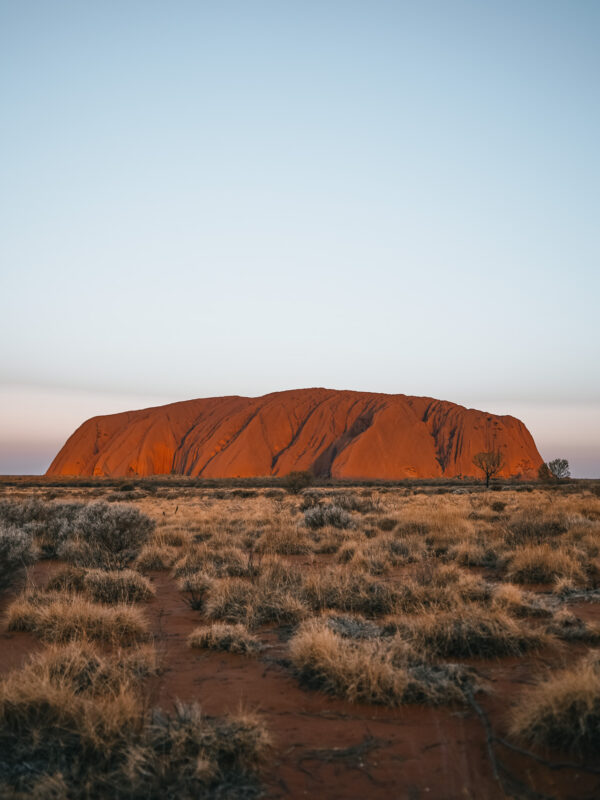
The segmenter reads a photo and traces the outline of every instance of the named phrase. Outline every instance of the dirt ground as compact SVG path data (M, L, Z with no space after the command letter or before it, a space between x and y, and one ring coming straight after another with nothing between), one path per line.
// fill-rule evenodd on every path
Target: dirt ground
M287 663L286 644L291 632L287 626L267 626L259 632L266 647L258 657L189 649L187 636L206 619L188 606L174 579L165 570L147 573L157 593L143 608L151 624L162 665L162 674L149 680L149 703L170 709L176 700L198 702L206 713L218 715L244 707L260 714L274 738L274 750L262 781L268 798L296 798L310 796L324 800L347 798L391 798L455 800L497 800L508 797L591 800L600 797L600 772L593 775L570 766L551 768L498 742L487 741L485 723L474 708L410 705L394 708L348 702L301 686ZM487 690L476 698L495 734L505 735L507 711L519 700L519 694L541 674L586 652L587 645L576 643L519 657L468 659ZM31 653L43 646L31 633L8 631L4 619L0 625L0 675L19 667ZM162 523L181 511L186 499L178 496L171 498L148 498L134 502ZM62 565L56 561L41 561L29 568L28 582L41 586ZM600 625L600 603L580 602L570 607L581 619ZM1 611L14 599L18 586L0 595ZM537 753L555 764L572 760L562 754ZM314 557L288 556L290 561L314 563ZM387 580L401 580L401 573L395 572ZM485 569L473 568L474 573L485 574ZM497 762L490 757L490 747Z

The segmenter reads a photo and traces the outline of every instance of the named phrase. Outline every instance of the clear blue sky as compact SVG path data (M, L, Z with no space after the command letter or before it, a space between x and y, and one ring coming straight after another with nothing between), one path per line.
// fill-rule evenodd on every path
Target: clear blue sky
M173 399L317 386L430 395L524 418L546 457L569 456L580 475L600 475L600 157L600 3L593 0L386 2L380 0L244 2L0 0L0 409L0 472L41 471L54 450L86 415ZM72 416L52 411L64 402Z

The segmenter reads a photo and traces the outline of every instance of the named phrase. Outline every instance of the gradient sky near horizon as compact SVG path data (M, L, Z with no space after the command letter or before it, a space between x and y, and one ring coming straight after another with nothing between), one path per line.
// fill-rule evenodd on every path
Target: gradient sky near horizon
M568 457L575 476L600 478L600 47L600 4L594 0L413 0L191 1L185 0L0 0L0 473L41 473L72 430L89 416L175 400L313 386L428 395L523 418L544 458Z

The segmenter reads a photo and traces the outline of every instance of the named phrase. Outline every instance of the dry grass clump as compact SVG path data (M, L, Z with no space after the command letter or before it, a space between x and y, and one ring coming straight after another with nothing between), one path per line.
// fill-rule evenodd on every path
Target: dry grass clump
M217 623L196 628L189 636L187 641L190 647L225 651L242 654L255 654L263 648L259 639L250 633L244 625L237 624Z
M77 595L44 594L32 592L23 595L12 603L7 610L7 619L8 629L12 631L30 631L43 640L57 643L75 640L89 640L125 646L146 641L150 638L148 624L139 610L123 604L110 607L98 605Z
M478 576L473 575L453 564L446 565L429 560L418 565L413 575L408 577L397 587L397 610L406 613L415 613L426 608L459 609L467 602L487 603L491 594L490 586Z
M287 589L272 583L262 575L255 584L235 578L216 582L209 591L205 606L205 613L208 618L231 623L243 623L252 628L269 623L296 623L307 616L308 608L300 598Z
M481 542L468 539L458 542L450 547L447 554L449 558L453 560L458 564L462 566L494 566L497 559L497 553L490 545L486 546Z
M199 572L190 574L178 580L178 587L184 595L184 599L193 610L202 610L204 606L205 600L208 592L213 586L214 580L203 573Z
M352 702L365 702L395 707L407 703L418 702L435 704L460 701L463 697L461 683L466 679L463 671L454 665L436 667L419 664L407 643L399 639L387 640L355 640L341 637L323 620L313 619L303 624L290 643L290 658L300 680L310 687L342 697Z
M530 629L501 610L482 608L476 605L465 605L459 612L451 611L426 612L412 617L404 617L388 625L387 631L397 631L412 644L416 651L434 657L469 657L473 656L488 657L506 655L517 655L548 644L551 638L544 634Z
M174 547L156 544L150 544L143 547L136 559L134 565L137 569L143 572L170 570L179 556L179 551Z
M586 581L585 571L580 561L573 554L571 549L563 547L554 547L547 542L541 544L527 545L519 548L509 557L507 573L508 580L524 583L549 583L559 578L568 578L580 585L585 585Z
M342 568L331 568L321 571L313 571L307 574L304 580L301 592L301 596L310 607L317 611L332 609L360 613L369 616L378 616L391 613L396 609L397 593L392 586L362 573Z
M87 571L83 568L69 565L69 566L62 568L48 580L45 586L45 591L50 592L65 592L67 593L84 591L84 582Z
M565 641L581 641L589 643L596 643L600 642L600 628L595 625L590 625L567 609L560 609L553 617L546 629L548 633L552 634Z
M492 606L503 610L512 616L519 618L534 617L551 617L553 612L544 604L543 600L539 598L534 594L523 590L511 583L502 583L494 587L492 598Z
M156 652L152 646L131 649L127 651L118 651L110 655L102 654L89 642L78 641L60 645L51 644L44 650L31 656L24 670L44 683L63 682L77 693L84 691L94 694L103 694L109 692L119 692L124 686L158 673L159 669Z
M174 565L173 576L179 578L200 571L215 577L241 577L250 575L254 571L248 555L238 548L233 546L217 546L217 542L212 541L208 544L203 543L192 546Z
M558 537L567 532L569 527L565 513L557 512L547 514L544 509L535 504L531 505L517 512L510 520L505 537L506 544L511 547L532 544L542 544L551 538Z
M155 590L148 580L134 570L127 569L120 571L107 571L95 569L87 572L83 581L84 592L94 601L106 603L131 603L147 601L154 596Z
M289 526L273 529L263 532L257 540L255 546L256 551L262 554L293 555L301 555L309 553L312 549L310 543L306 537L306 532L298 528Z
M588 755L597 755L600 744L600 659L598 651L593 651L575 665L547 678L532 689L527 690L521 695L512 715L511 733L519 740L539 746L545 746Z
M248 714L219 718L204 717L197 706L177 705L172 715L156 709L148 713L137 688L142 672L149 674L153 666L142 654L124 664L118 657L102 657L92 650L74 646L51 650L0 681L0 795L5 796L88 800L92 797L152 798L175 797L191 800L200 796L246 798L257 795L257 777L270 747L270 739L260 720Z

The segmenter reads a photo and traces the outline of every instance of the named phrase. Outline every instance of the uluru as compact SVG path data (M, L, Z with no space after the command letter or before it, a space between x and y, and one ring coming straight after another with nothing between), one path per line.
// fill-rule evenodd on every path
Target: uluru
M499 476L532 478L543 461L530 433L521 421L511 416L501 416L426 397L314 388L277 392L258 397L230 396L183 401L152 408L94 417L86 421L71 435L46 472L51 476L96 476L123 477L174 474L211 478L282 476L294 470L311 470L316 476L338 479L393 479L479 476L472 457L481 450L500 449L504 466Z

